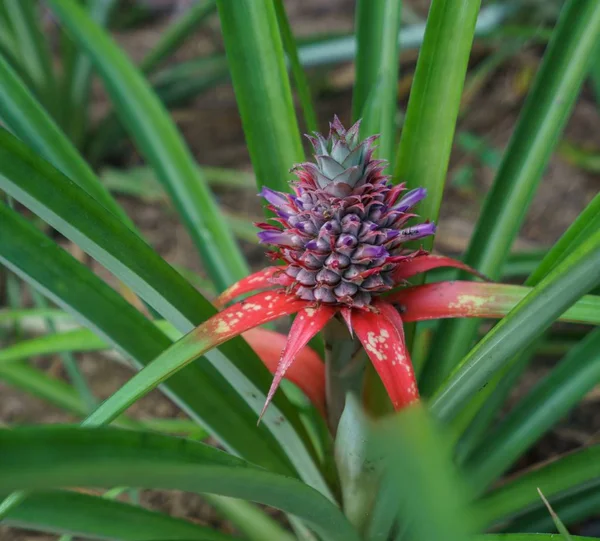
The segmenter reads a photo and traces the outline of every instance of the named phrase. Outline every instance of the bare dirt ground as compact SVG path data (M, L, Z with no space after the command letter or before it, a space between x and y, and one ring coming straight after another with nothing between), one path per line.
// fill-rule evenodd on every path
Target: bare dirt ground
M173 114L200 164L231 167L247 170L251 169L233 91L227 83L206 92L186 107L175 110ZM600 188L600 179L573 166L558 156L553 156L520 235L518 247L544 247L556 240ZM515 126L523 100L523 92L518 90L524 69L538 62L541 50L529 47L495 73L476 96L459 124L459 130L468 130L483 137L498 150L504 149ZM159 203L146 203L129 198L121 198L122 203L151 244L170 262L201 272L202 267L189 238L174 214ZM476 164L474 184L468 191L448 185L439 225L439 250L455 253L463 250L479 213L480 203L493 179L494 171L487 167ZM585 402L538 444L522 462L523 466L578 446L600 431L600 394L592 393ZM299 36L317 32L348 31L352 30L353 0L286 0L295 31ZM0 382L0 423L20 424L65 422L74 420L58 410ZM352 77L351 66L341 66L325 73L321 70L311 73L312 80L326 78L330 89L316 100L322 130L327 130L327 121L337 113L345 123L349 120ZM142 493L142 503L150 508L231 530L201 498L189 494L146 491ZM566 137L573 142L600 149L600 137L598 111L590 90L585 88L566 130ZM98 355L82 355L81 366L97 396L101 398L107 396L125 381L131 372ZM156 40L166 22L116 36L135 60L139 60ZM177 415L177 409L158 393L153 393L132 407L132 414L138 416L172 417ZM176 57L181 59L208 52L219 46L217 22L213 22ZM244 215L260 216L260 204L254 196L237 193L219 193L223 207ZM539 361L528 373L514 395L518 397L549 369L552 363ZM34 533L0 527L0 539L10 541L54 539ZM244 248L253 266L259 267L263 262L262 249L244 242ZM452 155L451 174L472 159L457 147ZM58 359L40 359L35 362L55 375L62 371ZM405 54L401 74L409 74L414 66L414 54ZM95 107L99 115L109 107L97 89ZM140 159L132 148L122 159L123 164L138 164ZM421 1L416 11L425 15ZM406 95L401 95L400 102L406 105Z

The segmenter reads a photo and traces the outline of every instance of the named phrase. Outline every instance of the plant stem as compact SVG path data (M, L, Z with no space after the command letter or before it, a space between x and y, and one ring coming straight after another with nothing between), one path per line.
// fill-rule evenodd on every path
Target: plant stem
M365 355L359 342L350 336L344 324L337 318L331 321L325 328L323 332L325 344L326 376L326 395L329 425L332 435L336 433L338 424L344 409L347 394L351 393L360 399L365 363Z

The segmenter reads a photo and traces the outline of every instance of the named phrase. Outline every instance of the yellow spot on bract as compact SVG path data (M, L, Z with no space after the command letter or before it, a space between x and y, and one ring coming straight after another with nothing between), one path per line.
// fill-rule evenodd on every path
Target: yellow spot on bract
M244 310L248 310L259 311L262 309L261 305L253 303L245 303L242 309Z
M305 308L304 312L308 318L315 316L316 310L315 308Z
M219 334L223 334L227 333L231 331L231 329L230 325L226 322L222 320L221 319L215 328L215 333Z
M464 294L457 297L457 302L448 304L450 308L480 308L484 306L489 303L493 303L495 300L495 296L485 297L474 295Z
M272 295L269 295L265 297L266 302L267 301L269 301L273 298Z

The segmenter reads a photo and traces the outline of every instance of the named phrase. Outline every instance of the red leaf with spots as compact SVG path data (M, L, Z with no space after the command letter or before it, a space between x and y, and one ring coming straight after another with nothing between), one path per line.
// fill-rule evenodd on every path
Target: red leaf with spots
M401 409L419 400L419 395L413 368L405 343L401 317L395 308L380 299L373 304L379 313L355 310L352 319L354 330L380 377L396 410Z
M300 300L294 295L288 295L279 290L259 293L226 308L199 326L192 332L196 341L206 340L211 346L215 347L228 340L253 328L274 320L282 316L294 314L308 305L307 301Z
M285 378L297 385L325 417L325 374L323 362L318 355L312 348L305 346L297 354L295 360L287 370ZM256 328L244 333L243 337L258 355L271 373L275 374L283 350L286 346L288 339L286 335L265 329Z
M226 290L216 299L214 304L219 308L236 298L244 294L262 289L266 289L272 287L277 284L272 282L272 278L276 273L281 271L283 267L271 266L250 275L232 285Z
M283 377L290 366L294 361L297 355L308 343L329 321L334 316L337 311L336 307L325 305L321 305L315 308L307 307L299 313L294 320L288 336L288 340L281 354L272 384L268 394L267 399L260 416L262 417L274 395Z
M442 282L407 288L385 297L386 302L394 303L402 315L402 319L407 322L444 318L476 317L483 318L503 318L532 288L500 284L460 281L450 282Z
M487 277L465 264L452 258L441 256L423 254L412 259L408 259L400 263L394 272L393 279L396 282L400 282L418 274L438 268L449 267L460 269L466 271L483 279L483 280L490 281Z

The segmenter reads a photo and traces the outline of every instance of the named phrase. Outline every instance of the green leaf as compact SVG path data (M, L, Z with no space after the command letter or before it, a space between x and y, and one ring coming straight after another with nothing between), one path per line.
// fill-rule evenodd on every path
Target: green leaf
M399 147L394 175L398 182L406 182L409 188L425 187L429 195L419 205L418 212L424 218L435 222L438 217L461 98L478 13L481 0L433 0L428 17L424 40L420 51ZM433 238L429 237L423 240L424 249L431 250Z
M588 490L581 490L574 493L559 497L553 499L553 507L560 516L562 520L565 524L576 524L596 515L600 504L600 487L595 486ZM553 528L553 522L546 509L540 506L536 509L524 514L510 523L504 530L518 532L532 532L551 531Z
M241 533L250 541L294 541L298 539L285 529L275 520L268 515L265 511L258 508L253 504L243 500L207 494L202 496L225 517L228 521L232 522Z
M538 346L533 345L526 348L524 352L505 364L504 368L493 377L484 390L473 398L454 424L456 432L461 434L470 422L467 430L460 440L458 452L463 458L471 452L481 440L487 428L495 417L515 383L527 367ZM534 268L526 282L527 285L537 285L546 274L580 245L590 233L600 227L600 220L598 216L600 212L600 196L596 196L586 208L569 227L559 240L544 256Z
M370 442L373 455L382 459L382 487L377 497L376 508L386 507L398 514L400 527L408 532L411 540L418 541L444 540L449 541L465 541L474 530L475 523L467 505L469 498L466 488L459 479L451 459L450 447L429 418L422 406L416 405L402 411L380 424ZM386 530L378 533L372 530L367 537L368 541L384 540L388 539Z
M189 9L174 21L161 35L159 40L141 62L139 66L140 70L146 73L153 71L161 62L179 48L185 41L216 9L216 0L202 0L191 5Z
M78 187L6 132L0 131L0 188L12 194L67 237L74 241L130 287L136 293L182 333L186 333L216 313L216 309L142 240ZM199 377L204 383L188 381L189 391L194 387L212 386L221 406L212 408L207 401L197 405L214 420L220 416L222 408L233 411L231 400L238 404L235 408L247 416L247 430L253 431L257 417L252 418L249 407L256 412L261 410L272 379L271 375L253 351L241 338L227 342L207 355L208 362L196 367ZM303 462L311 464L312 460L303 442L310 443L298 413L281 392L275 401L276 409L288 422L282 423L278 416L269 416L261 426L275 433L289 452ZM227 426L226 431L235 436L235 429ZM236 445L237 452L243 452L245 446ZM211 422L211 430L222 430ZM165 346L160 350L153 350L155 358ZM277 444L272 452L280 454ZM196 395L194 401L199 402L201 397ZM256 433L252 439L260 437Z
M487 524L491 524L500 520L505 520L522 514L541 504L537 490L539 487L551 502L554 498L574 492L583 488L590 489L598 486L600 478L600 446L591 446L563 456L541 467L536 468L509 481L483 498L475 505Z
M299 58L297 45L288 19L283 0L275 0L274 5L276 15L281 36L282 43L289 62L294 81L295 86L303 113L305 126L309 133L315 132L318 128L317 119L312 100L310 88L307 78Z
M501 269L522 224L543 173L570 113L588 69L600 32L600 4L595 0L571 0L565 4L531 91L529 94L493 185L487 196L464 260L469 265L493 279L499 278ZM430 358L435 359L427 370L425 392L433 392L452 370L458 360L469 350L475 337L479 321L449 321L442 325Z
M579 215L566 231L547 253L542 261L530 275L527 280L526 285L535 285L544 277L571 252L574 248L580 244L591 234L600 228L600 193L594 197L594 198Z
M541 381L520 401L483 442L465 465L467 473L477 487L482 489L503 472L547 431L571 410L600 380L600 329L597 329L575 347L548 376Z
M81 417L85 416L88 411L86 406L72 386L60 379L48 375L36 368L30 366L24 363L14 363L0 367L0 379L12 386L17 388L31 395L46 401L68 412ZM119 421L115 421L116 426Z
M557 529L565 541L572 541L572 537L559 517L555 512L550 504L541 491L538 487L538 492L552 518L553 521Z
M5 525L58 534L67 533L83 537L119 539L125 541L145 541L149 539L173 540L224 541L232 541L234 538L205 527L136 506L91 495L67 491L44 491L33 493L18 506L13 509L4 520Z
M138 366L146 365L170 345L171 341L148 320L90 271L14 212L2 205L0 209L0 262L34 285L55 303L74 315L81 323L90 328L128 358L132 358ZM231 450L275 470L290 473L291 469L274 439L265 426L256 427L256 416L241 397L232 391L229 383L208 363L195 363L171 378L166 388L168 396ZM115 217L115 222L128 231ZM129 232L133 239L140 239ZM45 265L38 265L41 259ZM218 359L226 358L220 354Z
M75 41L88 53L129 131L170 195L191 236L199 250L208 271L218 289L224 289L247 274L247 266L203 178L199 175L193 159L176 127L143 77L106 33L97 25L76 5L68 0L49 0L49 4L59 19L70 31Z
M237 0L233 2L218 0L217 2L228 62L250 156L259 187L264 185L280 191L288 191L289 170L294 165L302 161L304 156L288 78L282 44L273 3L250 0Z
M373 497L377 490L377 479L374 474L372 465L369 461L367 445L371 427L362 406L355 396L348 392L344 409L337 428L335 443L335 457L340 479L344 513L357 529L362 532L371 517ZM378 525L374 525L371 520L370 528L378 529Z
M509 360L537 337L570 306L581 296L598 284L600 277L595 270L600 264L600 229L589 237L561 263L556 267L503 319L494 327L462 361L450 377L431 400L431 406L436 415L445 420L453 419L468 400L480 391L494 374L502 369L503 363Z
M102 185L94 173L72 144L44 109L40 105L31 93L4 59L0 56L0 116L9 128L21 139L74 181L107 208L130 224L129 220L122 209Z
M69 42L71 48L76 52L66 89L68 95L65 99L67 111L63 114L67 115L66 121L68 128L68 132L75 145L79 145L83 143L88 121L90 92L93 70L92 64L85 52L77 49L67 33L63 32L64 40ZM118 0L86 0L88 17L99 25L106 26Z
M549 534L539 533L532 534L520 533L512 533L510 534L497 534L479 535L473 539L475 541L564 541L564 537L562 535L553 533ZM578 535L572 535L571 537L572 541L592 541L596 537L582 537Z
M0 493L16 490L44 489L57 486L84 486L103 487L124 486L205 492L250 500L277 508L301 518L326 541L358 541L358 536L338 508L315 490L297 480L270 472L203 444L177 438L106 428L87 429L67 427L44 428L0 430L0 447L3 459L0 465Z
M397 90L399 71L399 52L398 41L401 19L401 0L360 0L356 6L357 46L355 83L353 93L353 116L356 121L362 117L361 134L365 136L380 134L376 153L378 157L389 161L389 166L392 170L396 135ZM377 106L366 107L369 101L375 101Z
M49 110L54 110L58 106L56 82L54 77L52 57L42 29L39 23L39 3L34 0L26 2L19 0L4 0L5 9L12 28L16 46L16 50L25 69L35 84L35 90L41 100Z

